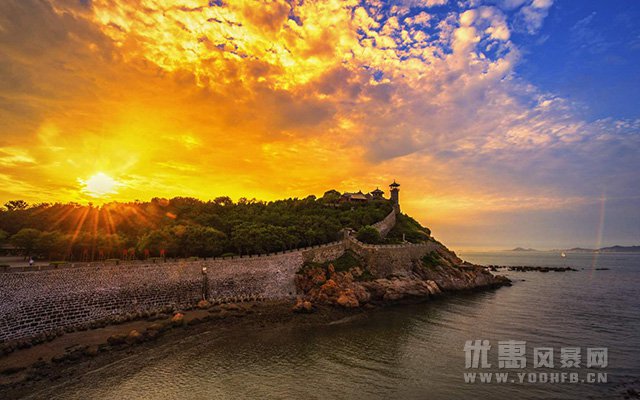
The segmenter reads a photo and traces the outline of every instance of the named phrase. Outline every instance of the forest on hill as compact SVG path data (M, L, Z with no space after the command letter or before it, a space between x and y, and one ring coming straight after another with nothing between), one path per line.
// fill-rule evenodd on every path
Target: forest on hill
M338 202L334 191L329 191L321 199L312 196L267 202L243 198L235 202L228 197L219 197L210 201L181 197L169 199L155 198L148 202L109 203L99 206L70 203L45 203L30 205L20 200L8 202L0 212L0 241L25 255L30 255L53 260L76 260L85 261L132 258L240 255L268 253L327 243L340 239L342 228L351 228L357 231L368 232L371 225L383 219L393 209L388 200L378 199L359 204ZM397 228L390 233L388 240L397 242L405 235L410 242L428 239L429 232L408 216L400 216ZM380 238L370 237L370 242L381 242Z

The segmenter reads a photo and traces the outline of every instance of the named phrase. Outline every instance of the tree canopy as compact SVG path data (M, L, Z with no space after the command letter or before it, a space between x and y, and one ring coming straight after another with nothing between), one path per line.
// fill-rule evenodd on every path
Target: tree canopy
M48 258L89 261L110 258L158 256L179 257L193 256L208 257L229 253L246 255L280 251L332 242L339 239L343 228L359 229L383 219L393 208L386 199L374 200L360 204L339 202L339 192L329 191L321 199L311 195L303 199L293 198L268 202L242 198L235 202L227 196L208 201L185 197L167 199L155 198L147 202L108 203L98 207L73 203L38 204L29 205L20 200L8 202L0 213L0 230L4 231L12 244L24 253Z

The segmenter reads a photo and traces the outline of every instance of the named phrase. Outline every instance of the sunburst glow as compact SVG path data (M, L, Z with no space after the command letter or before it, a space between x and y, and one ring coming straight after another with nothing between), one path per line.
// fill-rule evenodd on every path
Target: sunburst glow
M97 198L106 197L112 194L116 194L118 188L121 184L113 178L101 172L98 172L86 180L80 179L79 180L82 186L81 191L89 196Z

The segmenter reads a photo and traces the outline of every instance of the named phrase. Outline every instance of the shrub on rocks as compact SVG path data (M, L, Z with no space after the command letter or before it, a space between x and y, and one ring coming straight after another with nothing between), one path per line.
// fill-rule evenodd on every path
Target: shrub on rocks
M358 240L364 243L371 244L378 244L382 242L382 239L379 232L374 227L370 226L364 226L357 232L356 236L357 240Z

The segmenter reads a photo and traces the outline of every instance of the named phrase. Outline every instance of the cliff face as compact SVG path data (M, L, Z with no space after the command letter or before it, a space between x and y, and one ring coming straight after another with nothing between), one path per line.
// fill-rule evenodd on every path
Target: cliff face
M321 264L308 264L296 274L296 284L300 298L294 309L298 311L310 311L312 303L330 304L350 308L362 306L371 303L376 304L403 301L422 300L448 292L492 288L511 284L506 277L492 274L483 267L465 263L445 247L440 245L421 259L413 261L409 270L406 268L396 271L376 267L371 269L366 258L350 251L332 262Z

